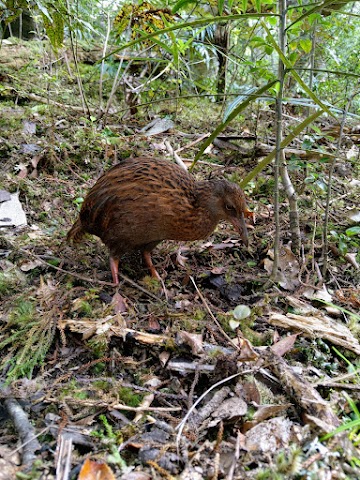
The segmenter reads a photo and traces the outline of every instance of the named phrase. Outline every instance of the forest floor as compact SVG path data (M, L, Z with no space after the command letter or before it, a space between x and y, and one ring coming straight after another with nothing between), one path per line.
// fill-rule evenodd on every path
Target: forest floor
M139 108L137 115L124 117L112 112L105 126L79 112L80 100L75 82L56 71L45 87L44 59L20 44L19 63L12 64L16 55L5 44L0 50L4 70L0 95L1 222L5 218L7 193L17 194L27 219L27 226L0 228L0 349L1 353L0 480L14 478L20 471L24 478L118 478L124 480L169 479L359 479L359 341L360 299L359 248L360 187L359 168L348 152L358 157L359 137L349 125L345 131L346 148L335 167L330 213L328 270L323 277L323 228L330 163L319 154L336 149L336 128L328 120L312 132L312 153L306 153L304 138L291 146L299 152L288 157L289 170L298 195L302 243L300 256L291 251L288 201L280 191L280 281L271 282L275 228L272 166L268 167L245 188L250 209L255 213L255 225L249 226L250 246L244 247L230 224L222 223L208 239L189 243L163 242L154 250L153 259L167 289L149 277L139 255L127 256L120 265L125 278L117 289L111 283L107 250L96 237L74 246L66 243L66 233L76 218L84 195L105 169L132 155L171 158L171 147L190 165L198 150L203 135L213 131L221 117L221 106L203 97ZM274 110L259 107L230 125L219 142L207 150L194 170L196 178L221 175L238 182L259 162L259 150L273 147ZM172 118L173 127L153 136L141 131L155 118ZM89 73L87 86L89 90L97 83ZM291 112L291 117L301 117L300 112ZM341 433L329 434L342 425Z

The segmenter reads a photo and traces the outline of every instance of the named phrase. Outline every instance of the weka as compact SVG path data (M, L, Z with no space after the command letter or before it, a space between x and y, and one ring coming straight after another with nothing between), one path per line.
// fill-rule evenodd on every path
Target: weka
M101 176L86 196L78 218L68 233L67 240L80 241L84 234L88 233L98 236L110 250L110 264L114 285L119 283L118 273L119 259L126 252L140 250L153 277L160 278L152 262L151 253L155 246L164 240L192 241L205 238L212 233L219 221L226 220L232 223L245 245L249 245L245 218L253 215L247 209L243 191L235 184L223 179L212 179L198 182L185 170L167 160L157 160L144 157L125 160L113 167Z

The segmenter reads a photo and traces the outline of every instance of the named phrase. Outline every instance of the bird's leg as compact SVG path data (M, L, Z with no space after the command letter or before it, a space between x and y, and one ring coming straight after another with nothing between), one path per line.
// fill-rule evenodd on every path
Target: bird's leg
M160 281L160 282L162 286L166 301L168 301L168 293L167 291L163 280L155 268L152 261L151 256L151 252L148 250L144 250L143 253L143 257L147 267L148 267L153 278L155 278Z
M150 251L145 251L147 250L143 251L143 256L145 263L149 270L153 278L157 278L156 279L161 281L162 280L159 274L155 268L153 264Z
M118 270L119 264L119 260L118 258L110 257L110 267L112 275L113 283L118 286L119 282Z
M127 304L127 300L119 293L119 289L117 287L117 291L113 297L111 303L116 314L126 312L128 309ZM119 259L110 256L110 265L112 276L113 282L116 286L119 285L118 266L119 268Z

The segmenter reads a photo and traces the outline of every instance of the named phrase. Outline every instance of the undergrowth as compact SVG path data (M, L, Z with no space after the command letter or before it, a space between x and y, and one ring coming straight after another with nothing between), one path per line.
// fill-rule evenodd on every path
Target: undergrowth
M0 368L7 370L7 384L13 380L22 377L31 378L34 369L42 365L51 345L53 341L56 329L56 322L48 315L39 313L36 308L36 304L34 299L29 300L19 299L8 317L8 322L3 324L0 330L0 350L7 348L7 352L0 364Z

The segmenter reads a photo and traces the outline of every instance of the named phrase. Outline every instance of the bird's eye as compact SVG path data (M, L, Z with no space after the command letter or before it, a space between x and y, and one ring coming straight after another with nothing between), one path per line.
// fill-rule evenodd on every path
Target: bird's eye
M225 208L230 211L234 210L234 207L228 204L226 204Z

